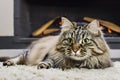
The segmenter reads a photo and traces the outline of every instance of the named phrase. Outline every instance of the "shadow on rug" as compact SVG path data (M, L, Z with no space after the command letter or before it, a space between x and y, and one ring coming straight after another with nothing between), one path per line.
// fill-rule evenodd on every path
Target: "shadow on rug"
M41 69L39 70L35 67L37 66L31 66L19 65L7 67L3 67L1 62L0 65L0 80L120 80L120 62L117 61L113 63L114 65L114 66L109 68L103 69L83 69L85 68L78 69L76 68L63 71L60 69L52 69L54 68L48 69Z

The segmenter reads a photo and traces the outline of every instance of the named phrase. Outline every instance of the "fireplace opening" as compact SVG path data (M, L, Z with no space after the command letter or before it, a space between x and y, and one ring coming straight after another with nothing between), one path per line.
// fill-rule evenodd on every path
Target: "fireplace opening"
M32 36L32 33L39 29L40 27L44 25L48 22L58 17L64 16L73 21L80 23L89 23L83 19L83 18L87 16L92 18L104 20L109 21L118 25L119 27L120 25L120 6L120 2L119 0L115 1L109 0L110 1L100 0L83 0L79 2L80 1L74 0L70 0L72 1L66 0L59 0L61 1L52 0L46 1L48 0L14 0L14 30L15 40L19 42L29 42L44 36L36 36L38 37ZM108 28L103 26L103 31L105 35L107 41L112 43L115 42L115 43L120 41L120 33ZM57 20L51 25L50 26L48 29L55 28L55 33L51 33L50 35L55 35L59 33L59 20ZM57 30L58 28L58 32Z

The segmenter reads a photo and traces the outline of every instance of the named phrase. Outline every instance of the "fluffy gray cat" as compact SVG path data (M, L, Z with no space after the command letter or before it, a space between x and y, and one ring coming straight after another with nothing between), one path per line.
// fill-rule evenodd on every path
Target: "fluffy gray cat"
M91 69L94 68L98 69L99 68L106 68L112 66L112 63L109 54L109 48L105 41L102 33L100 29L99 31L98 25L99 27L99 22L96 20L95 20L88 24L83 26L77 26L75 22L71 22L71 21L64 17L60 18L62 19L61 33L57 36L51 36L45 37L33 42L29 47L28 50L28 52L20 55L14 58L9 59L2 64L5 66L9 66L17 64L36 65L38 69L45 68L47 69L52 67L53 68L62 68L62 69L78 67L76 68L87 68Z

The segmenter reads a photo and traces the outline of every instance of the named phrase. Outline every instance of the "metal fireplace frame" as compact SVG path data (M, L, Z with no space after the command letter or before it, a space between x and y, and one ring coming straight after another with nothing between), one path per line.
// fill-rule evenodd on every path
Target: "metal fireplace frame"
M26 13L27 7L26 9L26 5L22 4L22 0L14 0L14 36L6 37L8 36L2 37L0 37L1 39L0 44L1 44L4 46L0 46L1 49L7 48L10 49L23 49L27 47L31 42L38 39L38 38L27 37L30 36L31 30L29 27L31 26L31 22L29 20L29 15L27 11ZM120 49L120 37L105 37L106 40L111 49ZM57 4L59 3L56 3L55 6L57 5L60 6L62 6ZM119 4L120 6L120 1L119 3L115 3L115 4ZM80 5L76 2L77 4L76 6ZM118 9L120 9L119 5L118 7L117 5ZM109 4L110 7L112 2ZM70 6L75 6L73 5L67 5ZM86 3L84 2L83 2L84 4ZM105 6L105 4L102 5ZM83 6L84 5L80 6L83 7ZM9 46L6 45L9 44ZM51 0L54 1L56 0ZM64 3L63 6L65 5ZM44 1L43 3L45 3ZM86 4L88 4L87 2ZM95 7L94 5L93 7ZM26 33L27 32L29 33ZM20 33L22 34L19 34Z

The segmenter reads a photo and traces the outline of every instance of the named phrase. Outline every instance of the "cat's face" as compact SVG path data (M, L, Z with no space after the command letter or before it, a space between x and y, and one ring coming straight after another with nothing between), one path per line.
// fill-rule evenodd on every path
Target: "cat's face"
M73 23L68 20L65 20L67 19L63 17L63 21L66 21L64 22L63 22L61 36L57 45L57 50L64 53L66 57L70 58L74 60L83 60L89 57L93 56L97 56L101 54L103 54L104 50L102 50L101 46L98 45L103 44L102 35L101 31L98 28L99 24L98 21L95 20L90 23L90 24L83 26L78 26L74 23Z

